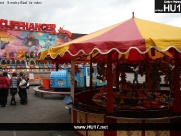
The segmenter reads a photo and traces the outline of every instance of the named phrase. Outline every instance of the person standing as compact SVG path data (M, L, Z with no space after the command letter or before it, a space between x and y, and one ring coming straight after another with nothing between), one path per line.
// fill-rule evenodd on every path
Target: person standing
M137 85L138 87L138 82L139 84L138 79L138 75L139 69L139 65L137 64L134 69L134 73L133 86L133 88L136 81Z
M27 84L27 80L25 75L24 72L20 72L19 74L18 83L17 82L18 85L20 98L21 100L21 105L23 105L27 104L27 89L26 91ZM20 86L19 85L22 80L25 80L26 82L26 83Z
M8 92L9 88L10 82L9 78L7 76L7 72L3 72L2 76L0 76L0 85L1 99L1 104L2 106L0 107L5 107L7 103Z
M0 89L0 106L1 104L1 100L2 94L1 87ZM1 72L0 75L1 78L3 76Z
M15 72L12 73L12 78L10 80L10 92L12 96L11 100L10 105L16 105L15 95L17 94L18 84L18 80L17 73Z

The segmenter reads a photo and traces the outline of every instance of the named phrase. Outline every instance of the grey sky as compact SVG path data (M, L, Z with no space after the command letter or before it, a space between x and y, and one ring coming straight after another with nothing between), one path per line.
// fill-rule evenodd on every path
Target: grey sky
M8 0L0 0L0 2L4 2L4 4L0 4L0 19L14 20L18 21L36 23L56 24L57 31L59 27L64 27L65 30L68 30L73 33L83 33L87 34L120 22L130 19L132 16L132 12L134 12L136 18L138 18L171 25L181 27L181 13L154 13L154 0L9 0L9 2L28 2L27 4L7 4ZM29 4L29 2L35 2L36 1L43 3L41 4Z

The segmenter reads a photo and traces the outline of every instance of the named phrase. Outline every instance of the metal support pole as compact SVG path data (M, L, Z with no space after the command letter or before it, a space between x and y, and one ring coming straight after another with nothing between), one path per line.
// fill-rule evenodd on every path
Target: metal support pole
M72 102L74 103L75 102L74 98L75 94L75 90L74 86L75 82L75 58L73 57L71 57L71 74L70 72L71 76L71 94Z
M179 64L180 66L179 59L179 52L176 50L174 50L174 64L175 68L173 69L174 75L174 80L173 78L174 82L174 89L173 87L174 91L174 96L173 109L175 113L180 113L181 111L181 106L180 91L180 71Z
M114 111L113 97L113 93L112 80L112 54L110 53L108 54L107 55L107 113L113 113Z

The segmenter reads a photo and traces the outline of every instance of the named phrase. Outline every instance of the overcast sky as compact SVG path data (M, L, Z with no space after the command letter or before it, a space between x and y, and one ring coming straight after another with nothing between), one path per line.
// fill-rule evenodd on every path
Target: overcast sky
M4 2L4 4L0 4L0 19L15 20L24 22L37 23L56 24L57 31L59 27L63 27L66 30L68 30L73 33L77 33L88 34L101 29L120 22L130 19L132 16L132 12L134 12L136 18L138 18L166 24L181 27L181 13L154 13L154 0L9 0L0 0L0 3ZM20 1L24 2L28 2L27 4L8 4L8 2L20 2ZM36 1L40 2L42 4L29 4L29 2L34 2Z

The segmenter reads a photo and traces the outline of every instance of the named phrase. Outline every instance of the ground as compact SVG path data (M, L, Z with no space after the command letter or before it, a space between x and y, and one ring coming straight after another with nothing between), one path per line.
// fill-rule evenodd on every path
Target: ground
M35 95L33 88L36 86L31 86L28 90L28 104L26 105L21 105L19 102L19 97L20 96L16 95L17 106L11 105L10 104L11 95L8 96L8 100L7 107L0 107L0 123L70 123L70 117L69 110L66 110L61 96L60 95L50 94L45 95L45 98L42 98L39 94ZM0 131L0 136L79 136L73 131L63 131L59 130L61 131Z

